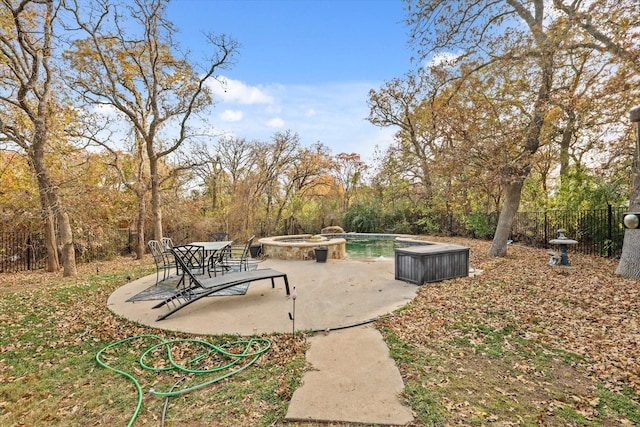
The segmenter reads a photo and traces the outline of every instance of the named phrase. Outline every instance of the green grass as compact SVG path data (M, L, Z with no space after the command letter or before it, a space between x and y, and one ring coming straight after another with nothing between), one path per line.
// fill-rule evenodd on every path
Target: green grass
M166 339L181 338L197 338L223 344L239 337L203 337L153 330L116 317L106 307L106 299L115 288L123 284L132 271L95 275L81 281L71 280L67 283L0 295L0 312L5 320L0 325L0 402L0 425L126 425L136 406L137 396L132 382L97 364L95 357L99 350L118 340L142 334L157 334ZM283 418L293 390L299 385L305 366L303 337L273 336L267 338L275 342L276 350L267 352L255 364L236 375L202 389L169 400L167 415L167 425L270 425ZM151 340L136 340L106 356L114 366L135 376L145 391L143 407L136 424L158 423L165 399L147 394L150 389L169 390L176 382L177 373L159 373L143 370L137 360L151 344ZM207 380L204 375L200 379L190 375L180 386L189 386ZM149 274L148 268L133 272L138 276Z
M614 417L618 414L624 416L624 419L632 423L628 425L640 425L640 406L637 402L637 396L633 391L628 388L624 388L618 392L614 392L599 385L598 390L598 396L600 400L598 407L603 414Z

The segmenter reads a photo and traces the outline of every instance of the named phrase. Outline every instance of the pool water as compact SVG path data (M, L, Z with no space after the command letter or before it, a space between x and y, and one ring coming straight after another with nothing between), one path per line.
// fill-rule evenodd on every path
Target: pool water
M400 244L393 239L347 239L346 244L346 259L374 259L382 257L389 259L394 259L394 249L400 247L406 247L406 245Z

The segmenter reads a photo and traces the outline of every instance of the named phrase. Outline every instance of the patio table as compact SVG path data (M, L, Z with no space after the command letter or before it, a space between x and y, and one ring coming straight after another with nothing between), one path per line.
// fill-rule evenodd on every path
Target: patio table
M204 274L207 268L215 274L216 272L216 260L217 254L221 251L231 247L233 241L203 241L199 242L194 242L190 243L190 245L202 247L203 248L204 256L203 263L202 267L203 269L202 273Z
M203 247L205 252L209 255L213 255L218 251L227 247L231 245L233 241L205 241L201 242L193 242L189 245L199 246Z

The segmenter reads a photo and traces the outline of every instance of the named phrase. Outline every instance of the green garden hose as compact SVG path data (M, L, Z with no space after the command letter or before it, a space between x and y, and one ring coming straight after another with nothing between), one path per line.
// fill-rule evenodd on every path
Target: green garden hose
M109 365L101 358L104 352L138 339L157 339L159 343L147 349L140 357L138 362L142 368L153 372L178 371L187 374L207 374L220 373L220 375L193 386L175 391L175 386L168 391L157 391L152 389L148 390L151 395L170 397L190 392L209 385L238 373L250 366L264 353L270 348L271 344L269 340L260 338L252 338L248 340L239 340L218 346L206 341L194 339L182 339L166 340L159 336L150 334L130 337L110 344L96 354L96 361L101 366L117 373L132 381L137 391L138 401L134 412L127 426L132 426L142 407L143 393L142 387L135 377L129 373ZM172 345L186 343L197 344L203 347L205 351L183 364L176 363L171 352ZM195 368L194 365L215 353L230 358L229 362L223 365L212 368ZM160 367L153 367L145 363L145 358L161 347L165 347L168 365ZM239 353L233 353L228 349L244 344L244 350ZM242 361L249 360L237 368L231 369Z

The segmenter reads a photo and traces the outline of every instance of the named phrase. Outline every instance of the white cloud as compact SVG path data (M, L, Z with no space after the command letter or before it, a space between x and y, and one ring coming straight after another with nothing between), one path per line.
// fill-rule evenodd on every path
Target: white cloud
M259 103L238 105L235 99L224 99L213 106L210 125L220 133L222 129L239 137L260 141L270 141L276 131L289 130L298 134L303 146L309 146L317 142L321 142L329 147L333 154L344 152L360 154L364 160L372 157L375 146L386 148L392 141L396 129L376 127L366 120L369 113L367 102L369 90L380 86L381 82L349 82L344 83L313 85L292 85L272 84L261 86L260 92L269 96L270 103ZM236 87L250 88L245 83L237 82Z
M238 110L232 110L228 109L224 111L219 115L220 119L225 122L236 122L241 121L244 115L242 111Z
M116 109L113 105L100 104L96 104L92 106L93 112L106 116L116 117L120 115L120 111Z
M278 117L279 118L274 118L266 122L267 126L273 128L280 128L284 127L285 123L284 120Z
M216 80L210 80L208 84L213 93L216 98L220 99L224 102L235 103L246 105L261 104L272 104L274 101L273 97L259 87L249 86L240 81L221 76Z
M281 113L282 112L282 108L280 104L275 103L270 105L269 105L264 108L264 112L268 114L274 114L276 115Z
M448 52L436 53L430 60L428 60L425 64L426 67L437 66L452 66L455 62L461 55L456 53Z

